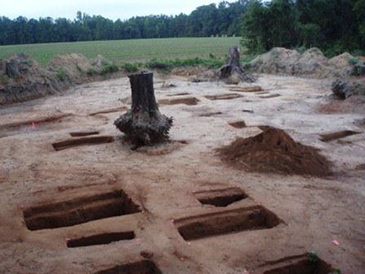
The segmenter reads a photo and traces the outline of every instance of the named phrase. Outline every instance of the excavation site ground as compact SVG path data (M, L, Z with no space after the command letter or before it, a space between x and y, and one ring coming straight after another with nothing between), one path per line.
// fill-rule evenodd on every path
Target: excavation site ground
M155 74L154 81L155 93L161 113L174 119L169 142L161 145L141 147L134 151L112 123L131 106L131 92L128 77L76 86L61 96L52 96L28 102L0 107L0 273L232 273L305 273L364 273L365 265L365 112L363 99L340 101L331 97L331 81L260 74L256 83L231 85L216 81L194 83L186 76ZM270 127L282 129L298 143L316 148L328 161L330 172L316 176L246 170L244 158L237 166L221 159L219 150L237 139L257 136Z

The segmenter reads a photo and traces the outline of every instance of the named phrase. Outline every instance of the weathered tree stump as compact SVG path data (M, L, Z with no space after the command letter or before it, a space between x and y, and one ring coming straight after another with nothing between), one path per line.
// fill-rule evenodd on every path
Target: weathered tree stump
M245 72L240 63L240 50L238 46L232 46L229 51L229 57L227 60L226 64L220 68L219 73L219 78L222 79L228 79L231 77L238 77L240 81L249 82L255 82L255 79L251 76L245 73Z
M125 114L119 117L114 123L119 130L126 134L126 139L132 143L132 149L136 149L141 146L146 145L150 145L163 142L168 140L169 131L173 123L173 119L161 114L158 108L155 97L153 83L153 73L149 71L142 71L137 73L129 75L132 92L132 108Z

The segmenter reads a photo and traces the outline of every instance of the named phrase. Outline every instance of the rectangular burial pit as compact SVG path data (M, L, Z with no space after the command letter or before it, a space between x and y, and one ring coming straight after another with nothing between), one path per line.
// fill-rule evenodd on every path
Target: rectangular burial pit
M282 259L275 262L270 262L270 264L254 272L254 273L269 274L293 274L291 273L300 274L321 274L336 273L334 269L327 263L323 261L319 258L315 256L308 254L298 256L294 256Z
M162 274L162 273L158 268L154 262L149 260L144 260L134 263L126 264L113 267L113 268L108 269L97 272L94 274L147 274Z
M114 142L114 137L112 136L92 136L94 137L89 137L75 138L59 142L53 143L52 145L55 151L59 151L67 149L74 147L89 145L93 145L109 143Z
M261 206L252 206L254 207L243 208L227 211L215 213L211 213L179 219L174 222L180 234L186 241L195 240L208 237L228 234L246 231L266 229L270 229L278 225L282 222L276 215L265 208Z
M226 207L234 203L242 200L248 197L241 189L237 188L228 188L226 189L219 189L207 191L202 191L194 192L194 194L197 199L201 204L205 204L212 205L218 207Z
M33 207L25 209L23 214L26 226L30 230L51 229L76 225L96 220L112 217L119 216L141 212L140 208L130 199L124 191L120 190L92 196L82 197L77 199L61 202Z
M67 247L70 248L84 247L98 245L106 245L111 243L120 241L131 240L135 238L135 235L133 231L130 231L126 232L118 232L104 233L90 236L72 239L68 240L67 243Z
M101 133L98 131L80 131L78 132L70 132L70 136L73 137L85 137L95 135L97 135Z
M213 101L218 100L231 100L243 97L242 95L233 93L229 93L229 94L210 95L204 96L205 98Z

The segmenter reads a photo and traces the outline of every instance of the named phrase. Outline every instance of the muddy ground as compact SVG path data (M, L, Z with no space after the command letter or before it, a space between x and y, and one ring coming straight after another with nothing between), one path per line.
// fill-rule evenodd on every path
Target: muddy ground
M257 83L264 91L251 93L231 91L232 86L217 82L191 83L186 78L175 76L158 76L155 80L156 97L160 100L160 109L163 114L174 117L170 144L131 151L112 122L129 107L130 86L127 78L81 85L60 96L55 96L21 104L0 108L0 273L266 273L298 273L298 267L310 274L316 272L309 266L311 262L303 254L314 252L325 262L343 273L364 273L365 265L365 116L364 104L358 102L334 101L330 97L331 81L278 76L261 75ZM268 125L282 128L297 141L320 149L322 154L333 162L333 175L325 178L249 173L226 166L217 155L216 149L229 144L238 137L249 137L262 132L257 126ZM319 134L343 130L359 131L359 134L328 142L321 141ZM234 127L229 124L243 120L247 126ZM330 266L321 267L321 273L330 272Z

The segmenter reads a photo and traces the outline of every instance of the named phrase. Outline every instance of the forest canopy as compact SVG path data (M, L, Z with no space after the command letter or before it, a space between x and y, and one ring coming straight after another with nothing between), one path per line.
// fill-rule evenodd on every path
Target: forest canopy
M242 44L248 53L252 54L265 52L274 47L296 48L303 49L313 47L321 48L329 57L347 51L365 55L365 0L251 0L240 0L232 3L224 1L218 4L212 4L198 7L190 15L182 14L173 16L157 15L132 17L131 19L114 21L100 16L91 16L79 11L74 20L63 18L50 18L28 19L21 16L12 20L6 17L0 17L0 45L85 41L154 38L187 37L236 36L242 36Z
M242 44L252 53L259 53L267 51L274 47L299 48L303 48L317 47L323 50L328 56L339 54L345 51L357 51L361 54L364 54L365 46L365 0L274 0L270 1L250 0L243 18L243 37Z
M118 20L114 21L100 16L92 16L79 12L74 20L62 18L54 19L49 17L36 19L28 19L21 16L13 20L5 17L0 17L0 45L63 42L107 40L137 39L148 38L191 37L207 37L220 35L235 36L240 34L242 19L242 15L245 11L249 0L241 0L232 3L224 1L217 5L213 4L198 7L189 15L182 14L174 16L157 15L134 17L128 20Z

